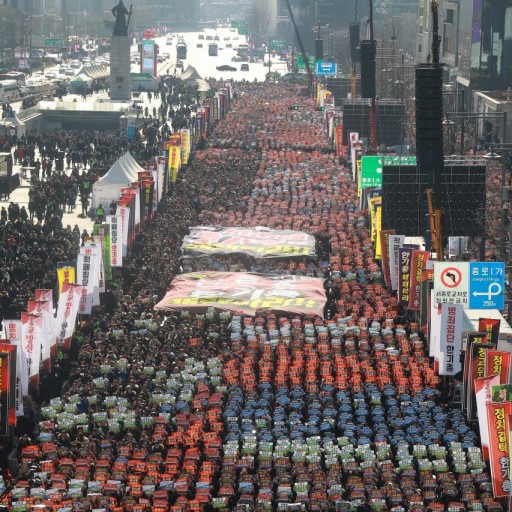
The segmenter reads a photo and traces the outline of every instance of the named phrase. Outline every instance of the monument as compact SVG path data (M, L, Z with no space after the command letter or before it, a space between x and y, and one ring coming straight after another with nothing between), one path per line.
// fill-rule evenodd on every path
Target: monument
M122 0L111 10L116 19L112 36L111 35L110 66L110 99L114 101L131 101L131 89L130 72L131 68L130 61L130 55L131 39L128 35L128 26L130 21L132 10L132 6L127 10Z

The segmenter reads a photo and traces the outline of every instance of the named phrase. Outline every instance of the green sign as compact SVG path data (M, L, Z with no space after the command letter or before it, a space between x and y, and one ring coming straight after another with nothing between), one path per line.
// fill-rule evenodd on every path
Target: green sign
M304 72L306 71L306 67L305 63L301 54L298 54L297 61L297 65L299 72ZM315 59L311 56L308 55L308 59L310 67L313 70L315 66Z
M246 24L244 20L232 20L231 23L231 28L240 29L246 29Z
M383 156L362 156L361 161L361 189L367 188L380 187L382 186L382 171L383 161L382 163Z
M272 40L270 44L271 49L279 49L283 47L285 43L283 40Z
M384 166L395 166L400 165L413 166L417 166L416 156L384 156Z
M361 188L365 188L382 187L382 178L383 166L398 166L402 165L407 166L416 166L416 156L362 156L361 161Z
M63 46L63 40L60 38L56 39L45 39L45 47L53 47L51 48L57 47L59 48Z

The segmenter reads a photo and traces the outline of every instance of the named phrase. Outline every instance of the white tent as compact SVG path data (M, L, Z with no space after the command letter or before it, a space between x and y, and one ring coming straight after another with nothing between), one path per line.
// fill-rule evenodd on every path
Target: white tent
M106 174L95 183L92 188L92 202L91 207L95 210L100 204L107 209L113 200L118 200L121 196L121 189L129 185L134 182L138 181L138 172L145 170L135 160L128 151L115 162Z

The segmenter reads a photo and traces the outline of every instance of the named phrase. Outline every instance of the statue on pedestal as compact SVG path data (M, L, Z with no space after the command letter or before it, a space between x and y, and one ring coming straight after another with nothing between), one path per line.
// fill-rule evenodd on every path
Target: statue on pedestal
M116 18L115 24L112 36L128 36L128 27L130 19L132 12L132 6L130 6L130 11L127 10L122 0L120 0L118 5L113 8L111 12ZM126 15L128 15L128 19L126 19Z

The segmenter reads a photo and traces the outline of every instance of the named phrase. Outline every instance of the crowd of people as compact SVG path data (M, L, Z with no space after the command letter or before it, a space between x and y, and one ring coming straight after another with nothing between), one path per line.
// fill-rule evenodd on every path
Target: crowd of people
M272 84L238 86L238 99L213 131L210 147L195 152L191 165L181 173L172 194L162 201L152 224L139 233L115 287L110 306L96 309L90 318L81 322L71 345L69 372L63 388L50 390L41 406L41 423L18 440L21 477L7 499L56 509L88 510L99 508L115 511L288 510L501 511L503 506L493 500L488 469L483 461L478 437L459 410L450 408L441 392L440 380L428 358L428 348L417 323L406 316L382 282L365 216L357 207L356 188L344 163L335 157L322 128L322 114L295 86ZM153 309L181 270L223 270L297 274L324 277L329 303L325 318L258 311L254 317L242 313L166 314ZM253 261L232 256L180 261L180 243L193 225L252 226L301 230L316 236L319 257L315 260ZM45 228L27 223L28 232ZM302 111L289 109L300 103ZM62 233L54 231L61 245ZM10 222L0 227L9 232Z

